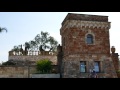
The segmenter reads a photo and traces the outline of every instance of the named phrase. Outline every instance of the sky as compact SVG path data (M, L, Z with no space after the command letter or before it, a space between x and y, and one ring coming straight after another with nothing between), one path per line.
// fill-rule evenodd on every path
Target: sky
M24 44L27 41L33 40L36 35L39 34L40 34L41 31L47 32L57 40L60 45L61 43L61 39L60 32L61 24L64 19L68 13L86 14L97 15L102 15L109 16L109 22L111 22L110 35L110 46L115 46L116 50L117 51L115 52L120 54L120 26L119 22L120 16L120 12L0 12L0 27L4 27L7 28L8 32L6 33L5 31L1 33L0 34L0 63L3 62L8 61L8 52L16 45Z

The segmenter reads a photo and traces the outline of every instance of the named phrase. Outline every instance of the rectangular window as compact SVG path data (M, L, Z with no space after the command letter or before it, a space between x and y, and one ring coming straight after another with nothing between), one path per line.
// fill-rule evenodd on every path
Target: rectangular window
M95 72L100 72L100 62L99 61L95 61L94 64L94 68Z
M86 62L85 61L81 61L80 64L80 72L85 73L86 71Z

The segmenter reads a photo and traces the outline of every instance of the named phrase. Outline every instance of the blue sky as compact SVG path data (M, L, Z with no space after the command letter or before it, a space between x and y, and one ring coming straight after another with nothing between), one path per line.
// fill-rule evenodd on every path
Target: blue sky
M116 47L116 52L119 53L120 53L120 39L119 41L120 35L120 28L119 21L120 17L120 12L0 12L0 27L6 27L8 30L7 34L6 32L0 33L0 63L8 60L8 51L10 51L13 47L14 45L18 45L23 44L27 41L33 40L35 36L41 32L41 31L45 31L49 32L51 36L53 36L61 45L61 39L60 32L61 24L64 19L68 13L88 14L101 15L109 16L109 21L111 22L110 37L110 45Z

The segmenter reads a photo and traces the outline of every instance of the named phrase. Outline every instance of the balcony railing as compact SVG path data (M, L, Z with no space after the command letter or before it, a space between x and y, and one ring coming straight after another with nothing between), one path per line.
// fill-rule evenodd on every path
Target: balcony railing
M44 55L56 55L56 53L47 51L40 51L42 52L38 51L27 51L27 53L26 54L19 51L17 52L13 51L9 51L9 56L24 56L22 55L26 56L30 56L35 55L33 56Z

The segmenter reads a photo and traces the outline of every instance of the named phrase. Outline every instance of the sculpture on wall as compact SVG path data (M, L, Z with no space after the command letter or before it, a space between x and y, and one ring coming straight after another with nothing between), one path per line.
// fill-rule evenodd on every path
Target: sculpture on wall
M21 54L23 55L24 50L23 49L21 44L20 53Z
M26 45L25 48L25 52L24 50L25 53L23 54L27 55L28 53L28 49L27 51L28 47Z
M25 55L29 54L28 53L28 51L29 47L26 45L25 44L25 49L24 51L21 44L20 53L20 54Z
M24 55L27 55L28 53L29 47L30 49L30 44L27 42L25 42L25 46Z

